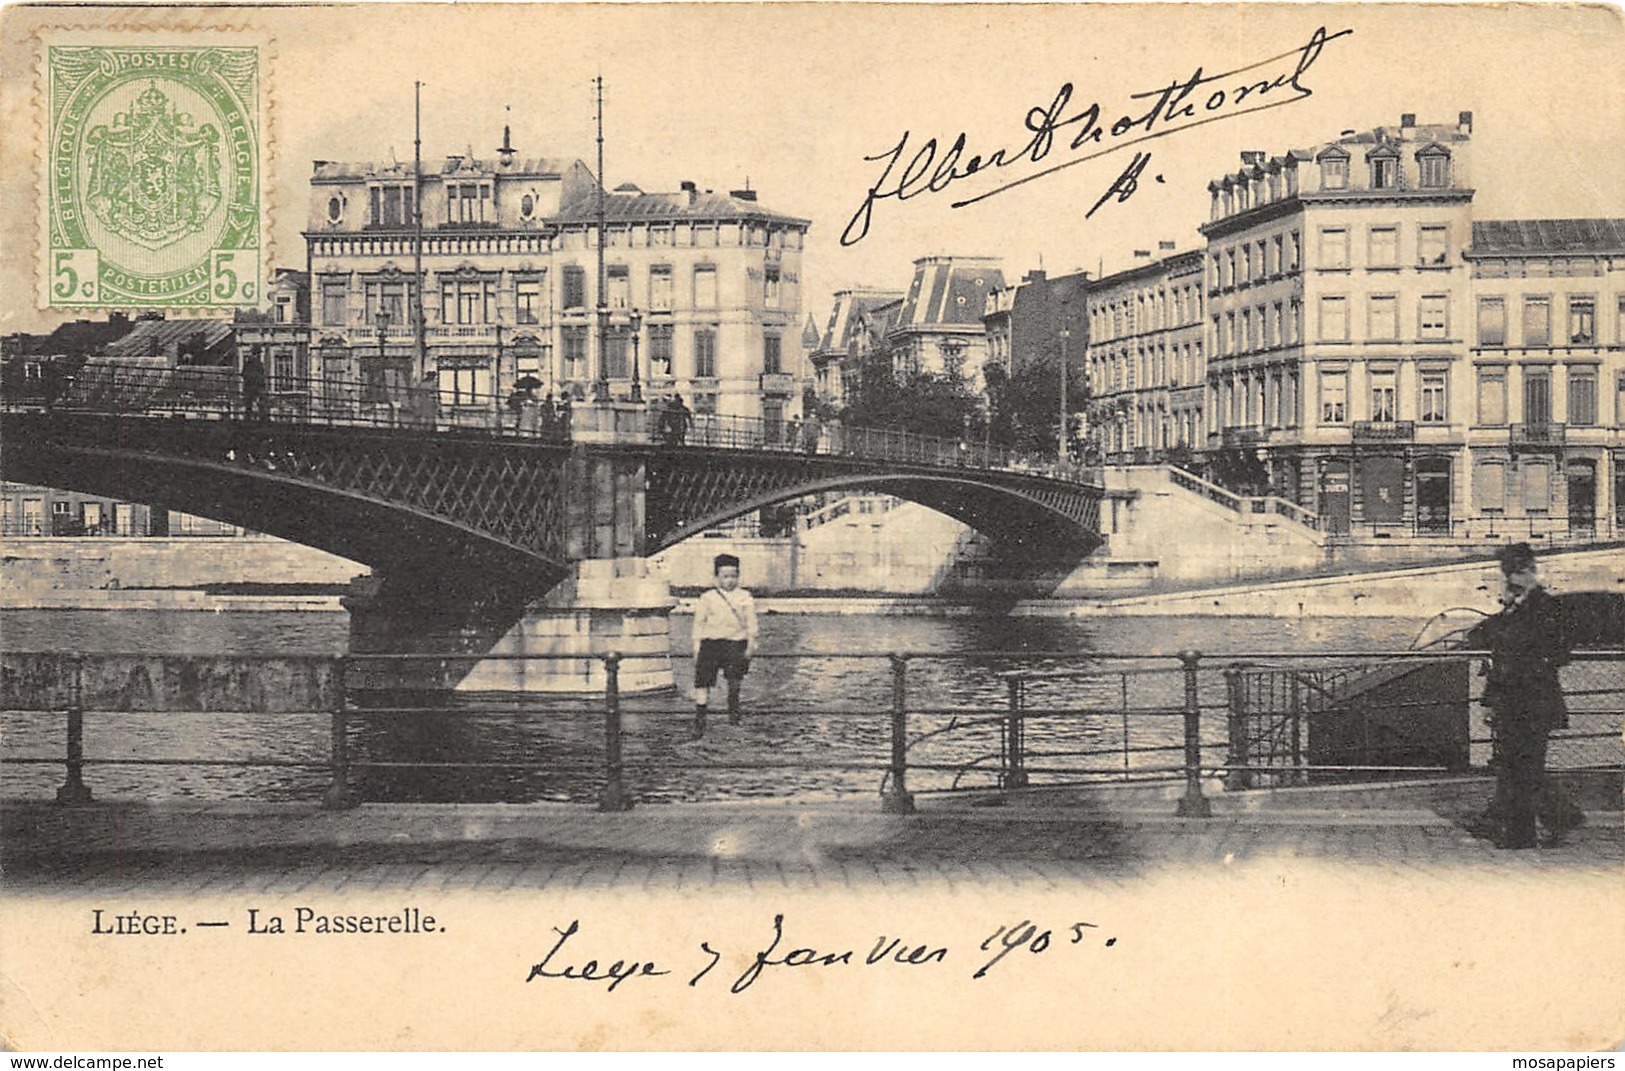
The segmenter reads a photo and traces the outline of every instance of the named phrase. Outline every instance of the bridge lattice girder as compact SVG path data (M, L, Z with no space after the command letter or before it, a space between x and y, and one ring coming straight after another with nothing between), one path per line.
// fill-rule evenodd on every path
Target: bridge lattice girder
M647 461L648 499L646 527L651 551L667 547L699 532L756 509L821 492L863 490L891 494L929 506L1002 541L1042 548L1055 554L1086 553L1098 543L1100 493L1097 488L1028 475L963 468L908 467L890 463L766 452L719 451L683 448L651 455Z
M430 575L446 588L501 582L534 595L556 583L573 559L654 552L734 516L819 491L868 490L910 499L951 515L1025 554L1046 558L1080 557L1098 543L1099 489L1023 473L897 463L848 457L690 447L551 443L485 433L135 417L77 413L5 412L0 470L7 478L154 502L326 549L384 571Z

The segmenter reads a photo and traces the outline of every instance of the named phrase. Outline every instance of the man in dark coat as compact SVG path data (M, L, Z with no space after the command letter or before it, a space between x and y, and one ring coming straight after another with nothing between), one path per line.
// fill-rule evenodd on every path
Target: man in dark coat
M243 357L241 376L242 393L245 419L257 418L262 421L269 420L269 409L266 391L266 370L261 356L259 346L255 346Z
M1548 781L1545 769L1548 733L1567 725L1567 712L1557 672L1571 657L1564 614L1551 595L1537 582L1535 556L1527 543L1504 547L1499 556L1505 580L1502 611L1485 623L1485 633L1491 655L1485 698L1492 716L1497 793L1487 818L1497 847L1528 848L1537 846L1537 809L1554 840L1579 823L1576 811Z

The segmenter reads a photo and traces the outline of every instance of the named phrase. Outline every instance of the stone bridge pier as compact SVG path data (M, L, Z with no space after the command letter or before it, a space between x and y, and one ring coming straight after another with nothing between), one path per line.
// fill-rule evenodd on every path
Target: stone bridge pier
M674 686L668 619L674 603L668 581L650 571L645 520L646 459L636 454L593 451L594 426L576 428L576 445L562 460L549 529L560 534L561 565L551 568L530 564L464 573L441 556L356 577L344 602L351 616L351 653L387 655L444 654L467 656L443 661L409 658L360 663L359 672L377 676L381 691L421 692L431 690L559 694L603 693L605 685L605 653L621 654L617 684L623 693L659 691ZM617 405L606 413L632 422L642 414ZM603 438L613 438L614 428L605 428Z

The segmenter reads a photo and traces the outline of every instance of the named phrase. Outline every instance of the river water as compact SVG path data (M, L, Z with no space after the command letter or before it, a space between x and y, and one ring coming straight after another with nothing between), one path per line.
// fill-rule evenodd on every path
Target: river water
M1006 670L1073 671L1087 675L1029 683L1026 704L1064 712L1029 721L1027 743L1034 782L1072 775L1142 777L1180 762L1183 683L1175 653L1204 651L1203 704L1221 700L1223 655L1239 652L1380 650L1406 647L1421 623L1410 619L1033 618L763 614L760 650L745 684L747 718L735 728L716 710L704 740L690 742L687 692L625 700L627 783L638 800L711 800L759 797L825 798L878 791L889 755L893 676L887 652L911 652L906 676L911 790L988 785L994 781L1008 691ZM604 776L602 701L483 697L434 713L356 716L351 727L354 789L364 800L509 801L596 799ZM86 715L86 779L99 799L317 799L328 782L329 721L325 715L119 714ZM347 615L330 612L0 610L0 636L7 650L103 653L342 654L347 644ZM0 752L8 760L62 756L62 717L56 714L7 713ZM6 762L0 797L48 798L62 781L62 767ZM1167 655L1126 677L1111 675L1113 654ZM689 650L688 617L672 617L672 651ZM1204 715L1203 740L1222 748L1223 717ZM122 765L132 759L181 760L168 765ZM198 763L266 761L291 765L235 766ZM691 671L687 659L673 659L679 682ZM1011 652L996 659L971 653Z

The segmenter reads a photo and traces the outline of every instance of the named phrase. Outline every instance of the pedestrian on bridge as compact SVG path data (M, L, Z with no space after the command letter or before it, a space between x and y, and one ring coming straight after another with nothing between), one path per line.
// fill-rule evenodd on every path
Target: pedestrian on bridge
M245 419L252 419L256 417L263 422L269 419L268 398L266 392L266 370L260 354L260 347L255 346L242 358L241 385Z
M1570 645L1562 609L1536 579L1536 558L1527 542L1505 546L1498 555L1505 580L1502 611L1485 624L1485 633L1491 655L1484 698L1491 711L1496 791L1491 807L1479 826L1502 848L1534 848L1537 844L1537 821L1547 829L1548 843L1559 843L1567 831L1583 823L1583 813L1567 798L1545 769L1549 733L1569 724L1558 669L1570 661Z
M714 558L714 586L701 595L696 606L693 627L695 670L695 716L691 735L696 740L704 736L710 694L720 671L726 681L729 723L738 724L741 719L740 691L758 635L757 616L752 595L740 587L740 558L724 552Z
M680 395L672 395L661 418L661 433L663 441L666 445L683 445L686 441L692 421L692 414Z

